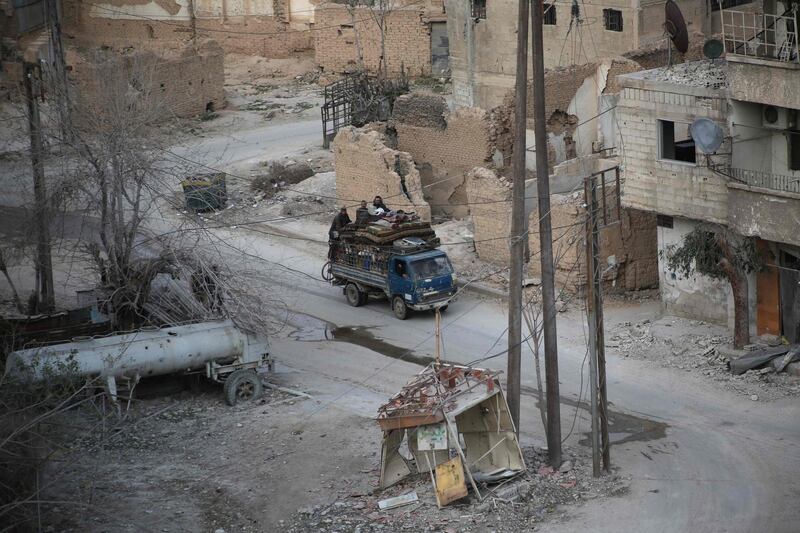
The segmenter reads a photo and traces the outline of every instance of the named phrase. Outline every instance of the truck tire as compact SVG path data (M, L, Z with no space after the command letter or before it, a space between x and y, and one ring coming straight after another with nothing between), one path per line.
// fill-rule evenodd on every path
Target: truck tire
M358 286L353 283L348 283L345 287L344 291L346 298L348 302L351 306L356 307L360 306L364 304L366 300L366 295L363 291L359 290Z
M244 369L233 371L228 377L224 384L224 393L227 403L232 406L238 403L254 400L261 396L262 392L262 386L260 378L254 370Z
M392 300L392 309L396 317L401 320L405 320L408 316L409 312L408 308L405 303L404 299L400 296L395 296Z

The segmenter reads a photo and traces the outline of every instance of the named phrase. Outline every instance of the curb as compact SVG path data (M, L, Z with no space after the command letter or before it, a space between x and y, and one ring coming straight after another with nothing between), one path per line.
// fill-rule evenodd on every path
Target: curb
M480 283L473 283L457 280L455 286L460 290L483 296L504 300L508 300L508 292Z

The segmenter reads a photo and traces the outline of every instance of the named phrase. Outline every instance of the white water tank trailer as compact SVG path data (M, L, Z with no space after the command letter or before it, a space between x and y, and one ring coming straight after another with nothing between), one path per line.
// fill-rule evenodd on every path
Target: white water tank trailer
M205 370L206 377L224 384L226 400L232 405L259 396L262 390L259 370L271 370L272 365L269 356L269 345L266 339L239 329L230 319L168 327L147 329L100 337L75 338L71 342L16 351L9 354L6 363L6 379L29 381L42 381L47 377L64 376L101 377L113 397L116 392L115 378L137 378L175 373L197 373Z

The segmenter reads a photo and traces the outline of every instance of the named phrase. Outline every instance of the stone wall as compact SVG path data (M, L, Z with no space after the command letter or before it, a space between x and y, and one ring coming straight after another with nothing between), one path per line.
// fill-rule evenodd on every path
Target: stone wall
M426 198L431 205L432 213L461 218L469 213L465 183L465 177L468 171L477 166L490 165L495 149L495 139L498 133L489 112L475 108L461 108L452 113L448 112L444 98L430 95L411 94L400 97L395 105L388 127L396 133L397 149L410 153L421 173Z
M600 237L600 260L604 262L613 254L620 265L616 272L610 272L605 279L611 289L630 290L656 286L658 282L658 262L655 215L637 210L623 209L620 223L602 229ZM475 168L468 173L467 188L474 228L475 245L478 256L483 260L500 265L507 265L510 257L509 240L511 221L510 207L512 186L510 181L487 168ZM584 251L585 215L583 192L567 194L552 194L551 199L551 214L554 256L556 260L555 278L558 288L571 292L584 285L586 280ZM528 242L531 258L528 268L528 276L541 277L539 251L540 242L538 232L538 210L535 206L529 216L530 237Z
M431 215L430 208L423 197L421 177L410 154L386 147L386 137L377 131L362 132L352 127L347 127L339 131L334 140L333 147L337 197L341 205L347 206L351 219L355 220L355 212L360 200L371 201L374 196L380 195L390 209L400 209L416 212L424 221L430 221Z
M188 12L188 6L167 0L117 0L102 5L88 4L73 0L65 0L64 33L75 37L81 44L112 47L131 46L151 49L189 43L192 39L191 18ZM293 52L310 49L313 44L309 24L292 24L289 14L289 0L270 0L253 3L247 10L228 5L226 12L221 11L228 4L212 1L195 3L197 39L201 41L213 39L227 52L276 58L289 57Z
M210 41L197 49L186 47L179 50L165 51L159 55L149 52L141 52L135 55L119 56L120 68L132 68L133 62L137 63L136 69L145 71L155 93L160 98L166 110L178 117L194 117L202 114L207 110L221 109L225 105L223 84L224 80L223 67L224 53L217 43ZM71 67L70 80L76 84L79 97L89 105L95 99L102 86L98 79L98 72L94 64L94 58L82 56L72 48L67 48L66 63Z
M365 68L370 72L377 72L380 64L381 54L381 33L369 8L362 7L356 8L353 19L345 6L327 3L315 9L315 29L313 33L316 63L327 73L341 73L357 70L356 36L360 42ZM402 69L412 77L429 75L431 67L430 29L424 4L396 9L386 16L385 44L387 69L390 76L398 75Z

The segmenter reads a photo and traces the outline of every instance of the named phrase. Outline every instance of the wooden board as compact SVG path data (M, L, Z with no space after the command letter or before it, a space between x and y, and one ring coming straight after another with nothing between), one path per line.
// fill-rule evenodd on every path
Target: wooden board
M435 471L437 502L440 508L456 500L466 497L468 493L463 466L460 456L457 456L446 462L436 466Z

